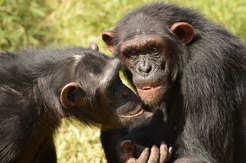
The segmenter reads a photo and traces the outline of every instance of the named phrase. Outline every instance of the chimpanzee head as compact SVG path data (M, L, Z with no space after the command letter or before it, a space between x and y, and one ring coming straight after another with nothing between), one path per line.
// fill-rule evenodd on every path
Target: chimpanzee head
M109 50L114 53L114 55L121 59L124 63L127 69L126 74L132 81L135 86L138 93L144 102L150 104L154 104L160 101L165 96L172 86L183 66L184 58L186 51L185 47L193 41L194 33L193 27L189 23L183 22L177 22L166 20L165 17L167 11L162 11L160 6L159 3L142 7L125 16L112 31L107 31L102 33L102 38ZM160 9L157 12L152 10Z
M69 82L66 83L60 91L60 102L62 105L64 111L68 116L72 116L86 123L90 123L101 124L105 127L113 127L121 125L126 125L130 122L138 117L144 113L143 109L142 109L140 101L134 93L127 87L122 83L119 77L119 72L121 65L118 59L114 58L110 58L103 55L96 51L92 50L85 50L80 51L78 50L75 55L72 56L72 61L70 60L71 67L69 72L68 79Z

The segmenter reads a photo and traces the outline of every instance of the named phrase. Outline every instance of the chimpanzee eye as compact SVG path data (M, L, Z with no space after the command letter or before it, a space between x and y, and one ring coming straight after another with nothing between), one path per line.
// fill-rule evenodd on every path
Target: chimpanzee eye
M150 54L155 57L159 57L160 55L160 48L158 46L154 45L153 44L150 48Z
M135 50L129 50L127 51L126 51L123 53L126 58L127 56L127 58L136 56L138 52Z
M159 48L155 46L152 46L151 49L152 53L155 53L159 52Z
M129 52L130 53L128 54L133 56L137 54L137 51L136 50L132 50Z
M136 54L138 52L136 50L132 50L131 52L132 54Z

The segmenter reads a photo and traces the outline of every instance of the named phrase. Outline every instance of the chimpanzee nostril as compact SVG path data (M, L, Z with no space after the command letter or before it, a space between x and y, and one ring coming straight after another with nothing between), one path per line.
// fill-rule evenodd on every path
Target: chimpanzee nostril
M142 62L141 64L140 62L139 68L139 72L142 73L147 73L151 72L152 68L151 64L150 64L147 62Z
M147 73L151 72L152 68L150 65L146 72Z

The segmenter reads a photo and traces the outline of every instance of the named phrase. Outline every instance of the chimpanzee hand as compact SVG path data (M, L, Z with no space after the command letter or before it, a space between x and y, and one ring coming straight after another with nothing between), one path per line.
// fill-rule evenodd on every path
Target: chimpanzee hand
M150 154L149 152L149 148L146 148L142 146L135 144L130 140L124 140L126 141L122 141L120 145L120 162L123 163L165 163L170 159L173 150L172 147L169 147L169 150L166 144L162 143L159 149L157 146L153 146L151 149ZM133 156L137 156L140 155L137 159Z

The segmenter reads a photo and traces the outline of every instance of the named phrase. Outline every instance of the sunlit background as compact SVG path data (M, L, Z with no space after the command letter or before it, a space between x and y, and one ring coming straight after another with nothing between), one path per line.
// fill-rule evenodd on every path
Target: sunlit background
M155 2L152 0L0 0L0 51L14 51L23 49L31 46L36 47L45 47L49 46L62 48L78 46L88 47L90 41L95 41L99 46L101 52L110 55L102 41L100 35L103 31L111 29L122 16L133 9L144 4ZM100 133L99 129L81 125L77 122L71 123L63 120L63 124L56 134L56 144L58 157L58 161L62 163L89 162L106 162L99 139ZM192 8L199 11L212 21L223 26L231 32L239 37L246 42L246 0L171 0L166 2L176 3L181 6Z

